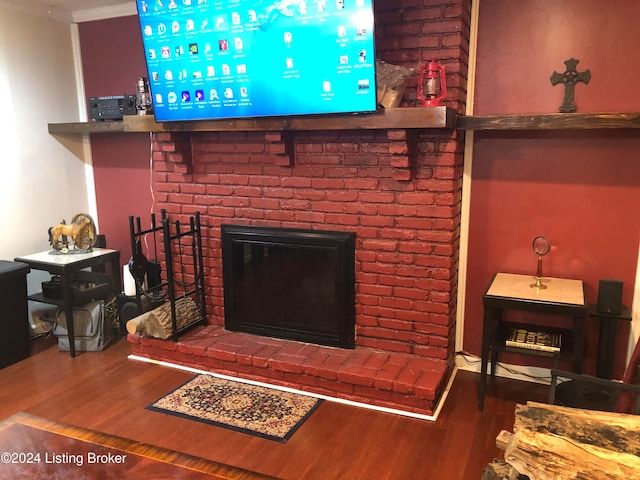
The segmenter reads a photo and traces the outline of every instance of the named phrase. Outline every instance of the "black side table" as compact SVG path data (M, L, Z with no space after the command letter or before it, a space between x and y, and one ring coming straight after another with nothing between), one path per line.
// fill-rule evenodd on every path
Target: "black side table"
M545 289L530 288L535 282L536 276L503 273L496 273L491 280L483 297L484 312L479 395L479 410L483 411L489 360L491 364L491 376L494 376L499 352L509 352L518 354L551 358L554 362L554 368L558 361L572 361L574 372L581 373L582 369L587 308L584 282L579 280L544 277L543 282ZM550 331L547 328L528 323L513 323L504 321L502 313L506 310L515 310L568 316L573 320L571 329L557 329L562 335L563 341L560 353L554 353L507 346L505 342L506 332L512 327L535 328Z
M596 369L596 376L602 378L611 379L613 374L613 367L615 348L615 340L617 324L618 320L632 321L632 316L630 308L623 306L620 314L601 313L597 309L597 304L589 304L589 315L600 319L597 362Z
M66 319L73 319L72 311L74 304L71 283L71 275L80 270L110 263L114 291L118 293L121 289L120 260L120 251L103 248L93 248L90 252L84 253L62 254L52 254L49 250L16 258L15 261L24 263L32 269L46 271L52 274L60 276L62 289L62 299L49 298L41 293L28 297L37 301L63 306ZM67 321L67 328L70 346L70 356L75 357L75 348L74 321Z

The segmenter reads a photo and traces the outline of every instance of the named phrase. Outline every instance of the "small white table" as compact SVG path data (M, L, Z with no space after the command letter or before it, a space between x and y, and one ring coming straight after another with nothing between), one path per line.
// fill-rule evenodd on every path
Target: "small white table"
M73 319L73 294L71 286L71 277L73 273L83 269L110 263L114 292L119 292L121 288L120 261L120 251L102 248L94 248L90 251L85 253L70 253L64 254L50 250L15 258L15 261L27 264L32 269L46 271L54 275L59 275L62 289L62 298L58 299L44 296L42 293L31 296L30 299L46 303L60 305L64 308L66 319ZM73 321L67 320L67 327L71 357L75 357L75 338Z

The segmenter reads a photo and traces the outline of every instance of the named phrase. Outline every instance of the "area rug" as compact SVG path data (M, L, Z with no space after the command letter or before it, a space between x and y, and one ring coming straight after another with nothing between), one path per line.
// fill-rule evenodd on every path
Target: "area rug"
M235 381L202 374L197 376L146 407L150 410L161 412L238 431L281 442L286 442L320 404L322 400L313 397Z

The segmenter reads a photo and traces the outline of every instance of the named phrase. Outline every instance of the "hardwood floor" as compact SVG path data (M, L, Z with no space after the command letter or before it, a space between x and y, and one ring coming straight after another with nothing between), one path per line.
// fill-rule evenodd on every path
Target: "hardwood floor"
M283 444L147 410L145 406L192 377L192 373L128 359L129 345L125 339L120 339L103 352L81 353L73 359L49 342L50 348L35 344L37 352L25 360L0 371L0 421L20 411L58 421L111 434L285 479L297 480L304 479L461 479L478 480L484 467L502 454L495 446L495 439L501 429L512 430L515 403L530 400L545 401L548 390L546 386L498 378L489 380L484 412L477 410L478 373L458 371L446 404L435 423L326 401L321 405L288 442Z
M0 447L1 457L0 478L42 480L58 479L71 480L102 479L107 474L108 478L146 480L170 479L201 480L204 476L210 480L278 480L274 477L267 476L223 464L92 430L70 425L21 412L0 423Z

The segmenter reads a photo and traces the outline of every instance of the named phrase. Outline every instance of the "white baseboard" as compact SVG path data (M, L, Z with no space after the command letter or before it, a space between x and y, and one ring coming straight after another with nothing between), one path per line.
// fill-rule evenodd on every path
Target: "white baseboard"
M501 377L549 385L551 378L550 369L538 367L506 364L499 362L497 363L495 375ZM458 352L456 355L456 367L461 370L465 370L480 373L481 367L481 358L467 353Z
M436 421L439 414L450 391L455 375L455 371L452 373L444 392L439 400L433 415L428 415L391 408L378 406L370 404L343 399L331 396L323 395L286 387L245 379L238 377L224 375L209 371L181 365L131 354L127 357L131 360L143 362L186 371L197 374L203 374L234 381L256 385L303 395L311 396L329 401L372 410L387 413L429 421Z

